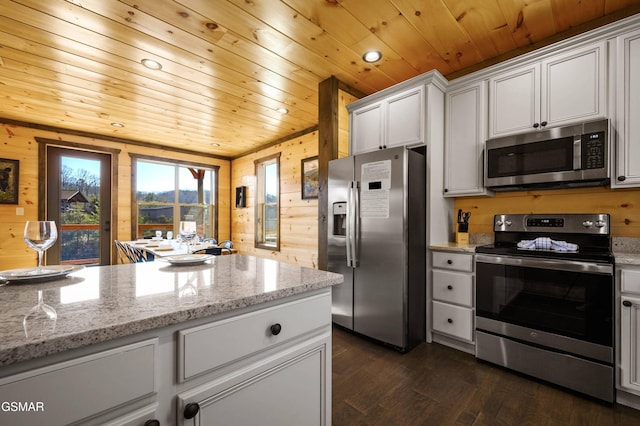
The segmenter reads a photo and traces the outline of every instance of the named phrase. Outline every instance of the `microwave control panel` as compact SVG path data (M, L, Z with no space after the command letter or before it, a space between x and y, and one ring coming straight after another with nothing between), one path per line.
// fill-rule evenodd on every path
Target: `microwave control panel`
M606 152L605 136L605 132L592 132L594 133L583 134L581 138L582 162L582 169L600 169L605 167L605 150Z

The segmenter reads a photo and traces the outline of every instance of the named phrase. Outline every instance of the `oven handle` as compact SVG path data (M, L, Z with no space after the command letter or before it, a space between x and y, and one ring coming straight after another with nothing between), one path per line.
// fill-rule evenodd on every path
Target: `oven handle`
M575 261L558 260L548 259L536 259L519 257L503 256L480 254L476 254L476 262L484 263L537 268L575 272L593 273L609 275L613 275L613 265L609 264L605 264Z

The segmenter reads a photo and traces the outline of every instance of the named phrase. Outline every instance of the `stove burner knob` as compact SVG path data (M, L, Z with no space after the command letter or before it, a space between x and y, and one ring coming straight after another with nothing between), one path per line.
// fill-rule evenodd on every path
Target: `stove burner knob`
M512 221L510 220L506 220L505 223L507 226L511 226L512 225Z
M502 227L501 226L504 224L503 221L499 220L496 221L496 226Z
M584 228L589 228L593 226L593 222L589 220L584 220L582 224Z
M598 228L602 228L606 226L606 223L602 220L598 220L595 222L595 226Z

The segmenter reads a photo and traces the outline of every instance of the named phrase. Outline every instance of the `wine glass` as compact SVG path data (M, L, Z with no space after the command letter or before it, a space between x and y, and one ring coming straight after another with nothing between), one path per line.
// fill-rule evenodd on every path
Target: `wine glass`
M42 271L42 264L44 251L51 247L55 242L57 238L57 229L54 221L27 221L24 230L24 239L27 245L38 252L38 265L35 274L40 274Z
M196 221L181 221L179 225L179 234L182 239L187 242L187 254L190 254L190 242L195 238L197 234L196 227Z
M43 291L38 289L38 302L23 319L23 325L26 337L29 338L36 338L43 337L53 332L55 329L57 318L56 310L43 302Z

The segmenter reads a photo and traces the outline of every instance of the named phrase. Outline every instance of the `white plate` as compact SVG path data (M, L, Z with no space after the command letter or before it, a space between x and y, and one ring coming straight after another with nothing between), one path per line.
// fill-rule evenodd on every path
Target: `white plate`
M69 274L85 268L81 265L49 265L47 266L43 266L41 271L38 272L37 268L23 268L10 270L0 271L0 279L12 282L35 282L52 280Z
M191 265L203 263L208 260L214 257L213 255L205 254L185 254L181 255L167 256L156 258L159 260L166 261L174 265Z

